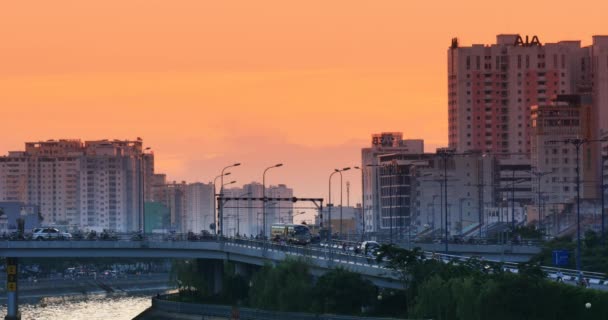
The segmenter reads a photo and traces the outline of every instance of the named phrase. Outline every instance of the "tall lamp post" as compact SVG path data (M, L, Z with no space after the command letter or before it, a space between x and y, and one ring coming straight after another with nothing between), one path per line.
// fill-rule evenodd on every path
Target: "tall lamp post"
M586 143L597 142L603 142L608 141L608 139L585 139L577 138L575 139L568 139L561 141L562 142L568 144L572 144L576 149L576 183L577 187L576 189L577 193L576 198L577 215L576 219L577 223L577 244L576 261L576 265L577 271L580 278L582 269L581 262L581 242L580 219L580 147ZM551 141L554 142L560 142L560 141Z
M266 235L266 201L267 203L266 193L265 176L267 171L273 168L277 168L283 166L282 162L277 164L266 168L263 172L263 203L262 222L263 226L262 227L263 237L267 236Z
M362 210L362 227L363 225L362 231L361 240L362 242L364 238L365 228L365 217L364 213L365 209L365 199L362 195L362 204L361 202ZM353 166L352 169L354 169L361 170L361 174L362 182L363 184L363 170L358 166ZM349 205L347 200L347 206ZM356 228L355 226L355 230L356 232Z
M379 164L367 164L366 166L370 168L372 167L376 169L374 169L374 173L375 181L372 182L373 186L372 190L373 200L371 207L370 205L371 211L371 224L376 226L376 230L379 230L381 225L380 221L381 211L382 211L380 201L381 203L380 181L379 174L380 176L379 168L384 166ZM364 223L364 233L366 228ZM372 232L374 232L373 229L372 227ZM374 224L374 220L376 221ZM365 211L364 214L365 217Z
M343 178L342 171L346 171L351 169L351 166L347 168L349 169L345 168L342 170L338 171L340 174L340 223L339 227L340 237L343 237ZM352 168L356 169L360 169L360 167L356 166L352 167Z
M443 176L444 181L443 185L444 189L445 217L445 253L448 254L448 231L449 233L448 226L448 212L447 181L447 160L454 155L454 151L447 149L442 149L437 152L438 157L439 155L443 162L444 175Z
M240 198L247 195L251 195L251 192L246 192L248 193L244 193L238 196L239 199L237 203L237 210L236 215L237 225L237 229L236 234L239 235L240 235L240 215L239 211L240 205Z
M218 231L219 229L219 235L222 236L223 232L223 199L221 200L219 204L219 209L220 207L218 221L219 222L219 226ZM221 177L221 182L220 197L223 197L223 190L224 184L223 179L225 170L232 167L236 167L241 165L241 163L234 163L234 164L227 166L222 169L220 177Z
M329 224L328 231L329 235L328 236L328 242L331 242L332 237L332 233L331 222L332 222L331 217L331 213L333 205L331 201L331 180L333 175L337 173L339 173L342 178L342 172L345 171L350 170L350 167L346 167L341 169L336 169L330 174L329 179L329 187L328 208L328 217L329 221L328 226ZM341 184L341 195L342 193L342 182ZM342 204L341 202L341 206L342 208Z
M542 236L542 223L541 202L541 180L543 176L550 174L551 174L555 171L546 171L544 172L532 170L533 171L529 172L537 178L537 194L538 204L537 202L538 209L537 207L539 218L538 222L539 228L540 231L541 229L541 238Z
M460 235L462 235L462 234L463 226L462 228L463 220L463 211L462 207L463 205L463 201L468 200L475 200L471 197L461 197L459 200L459 224L460 222L459 231ZM470 207L470 202L468 206Z
M220 208L221 208L220 212L221 212L218 222L219 222L220 230L220 236L224 235L223 234L224 221L223 208L223 199L220 203ZM224 186L234 184L237 182L234 180L226 183L223 183L221 187L221 191L220 195L223 196L223 192Z
M140 220L140 226L142 234L143 235L145 235L145 193L145 182L145 172L145 163L144 159L146 154L144 152L151 149L151 147L146 147L142 152L140 159L141 173L141 199L142 211L141 209L142 214Z
M600 174L601 207L601 243L604 244L605 242L605 196L604 196L607 185L604 182L604 165L606 161L607 159L608 161L608 155L602 155L601 159Z
M294 218L299 215L305 214L306 213L305 211L301 211L301 212L296 213L292 215L292 221L291 223L297 224L294 222Z
M213 221L214 231L217 236L218 232L218 227L217 220L219 213L217 210L218 205L216 203L216 198L219 194L216 193L216 185L217 179L222 177L223 179L223 176L227 176L231 174L230 172L227 172L217 176L214 178L213 187Z

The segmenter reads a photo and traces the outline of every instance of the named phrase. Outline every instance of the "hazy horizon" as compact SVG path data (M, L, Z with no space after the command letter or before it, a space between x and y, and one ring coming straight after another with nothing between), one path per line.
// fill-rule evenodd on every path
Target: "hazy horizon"
M364 1L309 1L299 4L275 0L271 1L105 1L93 0L84 2L60 1L27 1L6 3L0 15L0 82L4 137L0 143L0 153L23 149L23 142L63 138L98 139L133 139L140 137L155 151L157 172L166 173L170 180L210 182L226 164L243 162L232 174L238 185L260 180L263 169L280 161L286 165L267 175L268 184L284 183L295 189L296 196L327 197L327 178L335 167L360 165L360 149L370 145L371 134L386 131L402 131L406 139L424 139L427 152L447 143L447 75L446 52L452 37L459 37L462 45L494 43L496 34L513 33L538 36L543 43L577 39L589 45L592 35L606 33L603 15L608 6L607 2L583 1L576 4L581 8L594 8L573 16L571 7L548 1L510 1L509 5L474 1L446 3L413 3L395 0L371 3ZM351 182L351 205L360 201L360 175L350 171L343 179Z

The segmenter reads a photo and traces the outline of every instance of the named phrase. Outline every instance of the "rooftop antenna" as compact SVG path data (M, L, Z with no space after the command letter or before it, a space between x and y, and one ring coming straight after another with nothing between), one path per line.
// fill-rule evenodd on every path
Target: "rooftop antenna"
M348 180L346 183L347 200L347 207L350 207L349 203L350 197L350 183Z

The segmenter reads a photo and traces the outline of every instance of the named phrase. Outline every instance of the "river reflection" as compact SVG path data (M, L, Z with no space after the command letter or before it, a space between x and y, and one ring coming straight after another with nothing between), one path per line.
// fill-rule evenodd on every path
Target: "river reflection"
M71 320L79 320L83 319L92 320L100 320L104 319L119 320L130 320L152 305L150 296L132 296L130 297L92 297L70 300L65 300L58 298L44 303L34 304L21 304L20 309L23 320L54 320L58 319ZM2 318L6 313L6 305L0 307Z

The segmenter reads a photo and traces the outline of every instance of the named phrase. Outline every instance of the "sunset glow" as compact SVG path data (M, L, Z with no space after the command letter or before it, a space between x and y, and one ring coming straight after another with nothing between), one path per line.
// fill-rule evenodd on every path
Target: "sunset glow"
M606 34L606 1L581 1L567 4L554 1L511 1L507 4L483 1L417 2L398 0L374 1L269 1L177 1L59 0L55 1L15 1L4 3L0 15L0 109L3 137L0 141L1 154L22 149L25 141L67 138L96 139L134 139L141 136L156 154L156 171L167 173L170 180L211 181L227 163L238 161L244 164L232 173L239 185L260 179L264 167L281 161L286 165L269 177L270 184L287 183L300 196L327 196L327 178L334 168L360 164L360 149L369 145L372 132L402 131L405 138L424 139L427 152L447 143L447 94L446 51L452 37L459 37L462 44L493 43L498 33L516 33L538 35L542 43L581 38L586 45L594 34ZM351 203L360 202L360 174L344 175L352 183ZM587 8L584 15L576 15L572 7Z

